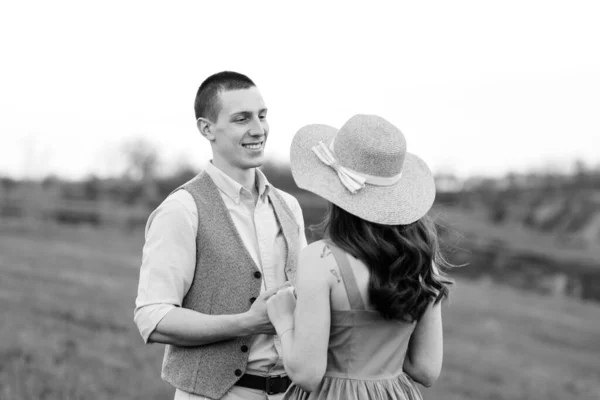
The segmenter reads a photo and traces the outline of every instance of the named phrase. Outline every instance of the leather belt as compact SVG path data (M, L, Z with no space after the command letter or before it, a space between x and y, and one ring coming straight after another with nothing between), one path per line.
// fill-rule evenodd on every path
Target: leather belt
M234 385L265 391L268 395L283 393L286 391L291 384L291 381L286 375L265 377L247 374L244 374Z

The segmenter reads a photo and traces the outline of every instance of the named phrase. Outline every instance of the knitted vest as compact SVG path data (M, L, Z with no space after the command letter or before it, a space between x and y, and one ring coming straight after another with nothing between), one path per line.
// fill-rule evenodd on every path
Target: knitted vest
M253 299L260 295L261 279L255 277L254 273L259 270L245 246L223 201L216 185L206 172L202 172L180 188L189 192L195 200L198 213L198 226L196 242L196 267L194 277L189 290L183 300L182 306L202 313L215 315L243 313L249 309ZM248 352L241 350L242 346L249 346L252 336L248 336L195 347L182 347L171 345L166 345L161 375L164 380L180 390L218 400L235 384L245 370L248 359ZM284 235L287 249L285 272L289 280L294 281L298 255L299 229L292 212L275 188L271 187L268 196Z

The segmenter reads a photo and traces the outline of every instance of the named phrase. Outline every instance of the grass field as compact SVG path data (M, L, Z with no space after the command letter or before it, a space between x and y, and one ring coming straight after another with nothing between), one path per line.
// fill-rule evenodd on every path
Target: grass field
M0 220L0 396L1 400L47 399L172 399L173 390L159 379L163 347L159 345L144 345L132 320L143 237L141 230L130 233L44 226L35 228L9 225ZM444 309L445 357L442 375L435 387L423 390L425 399L540 399L600 399L600 305L561 298L544 297L487 282L461 281L454 287L451 300Z

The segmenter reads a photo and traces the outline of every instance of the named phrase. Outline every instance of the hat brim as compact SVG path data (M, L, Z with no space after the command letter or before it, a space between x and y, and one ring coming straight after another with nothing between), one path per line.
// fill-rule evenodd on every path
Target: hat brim
M290 153L291 168L293 177L298 187L309 191L335 204L346 211L363 219L374 223L390 225L403 225L413 223L422 217L430 210L435 198L435 184L433 175L423 160L417 156L407 152L404 161L400 180L392 186L377 186L366 183L364 188L353 194L342 184L335 170L321 162L311 149L321 141L328 144L337 133L338 129L323 124L312 124L304 127L299 130L292 141Z

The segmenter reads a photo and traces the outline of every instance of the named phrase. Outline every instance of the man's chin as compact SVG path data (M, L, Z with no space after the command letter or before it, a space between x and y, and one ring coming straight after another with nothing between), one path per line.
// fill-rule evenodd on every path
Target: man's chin
M263 155L262 157L258 157L251 160L249 160L245 163L244 164L244 168L247 169L258 168L262 166L263 166L266 161L265 157Z

